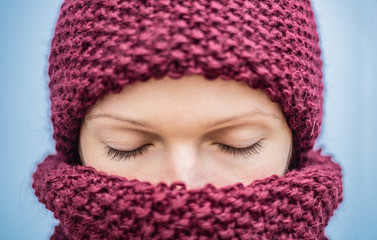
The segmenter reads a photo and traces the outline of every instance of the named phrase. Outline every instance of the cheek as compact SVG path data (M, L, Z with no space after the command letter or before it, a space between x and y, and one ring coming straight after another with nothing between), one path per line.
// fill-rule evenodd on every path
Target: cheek
M290 146L290 142L286 139L279 136L275 136L261 141L263 149L260 149L259 154L255 155L249 159L242 161L242 159L235 161L227 167L233 173L235 178L240 177L246 180L261 179L268 177L275 174L279 176L283 176L285 174L287 165Z
M81 158L83 165L87 166L91 166L97 169L98 170L102 170L107 172L109 169L109 162L106 157L106 152L103 144L97 139L95 135L93 135L84 127L83 127L80 134L80 140Z
M291 142L288 136L278 136L274 142L273 146L269 147L270 151L266 153L266 158L268 163L270 163L266 167L272 171L276 174L280 176L282 176L285 174L286 170L289 160L289 153L291 145Z

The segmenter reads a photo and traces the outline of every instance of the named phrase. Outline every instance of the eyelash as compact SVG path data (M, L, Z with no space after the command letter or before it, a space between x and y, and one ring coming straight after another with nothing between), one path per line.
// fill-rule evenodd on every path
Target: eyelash
M141 155L146 151L147 151L150 145L153 145L151 144L146 144L134 150L128 151L123 151L115 149L107 145L105 148L107 149L107 155L109 156L113 155L112 156L111 158L116 161L120 161L123 157L125 161L126 160L129 158L139 156L137 155Z
M262 149L260 142L258 142L254 144L245 148L235 148L227 145L219 144L218 143L218 147L219 149L231 154L235 157L237 156L235 155L240 155L246 159L254 154L259 154L259 153L258 149Z
M114 161L119 161L124 158L124 160L128 160L128 158L137 157L135 156L141 155L146 151L147 151L150 145L153 145L151 144L146 144L134 150L130 151L123 151L115 149L107 145L105 147L107 150L107 155L111 157ZM246 158L252 156L252 154L259 154L258 149L262 149L260 142L258 142L254 144L245 148L235 148L227 145L221 144L217 144L219 149L223 151L233 155L233 156L240 155Z

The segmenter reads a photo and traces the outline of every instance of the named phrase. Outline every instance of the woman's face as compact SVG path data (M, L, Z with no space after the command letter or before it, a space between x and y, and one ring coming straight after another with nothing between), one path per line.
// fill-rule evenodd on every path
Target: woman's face
M250 88L246 83L219 79L211 81L199 75L192 75L176 80L166 77L160 80L152 79L145 82L140 81L124 87L121 93L107 95L89 110L82 125L80 135L80 154L83 164L111 174L123 176L130 180L137 179L157 183L163 181L169 184L177 180L185 181L187 188L198 188L210 183L218 187L241 182L245 185L256 179L262 179L275 174L281 176L285 174L290 158L292 138L291 131L278 104L272 102L263 91Z

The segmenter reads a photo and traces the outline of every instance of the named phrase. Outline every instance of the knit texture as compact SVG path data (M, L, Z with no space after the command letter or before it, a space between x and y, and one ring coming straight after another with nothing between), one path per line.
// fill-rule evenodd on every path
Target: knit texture
M34 173L32 186L39 201L54 213L54 217L59 220L51 239L275 239L327 239L324 230L335 210L343 198L341 167L329 157L312 148L320 132L323 112L322 106L323 100L322 63L316 24L310 0L138 0L63 0L51 44L48 69L53 133L57 152L46 157L37 167ZM294 160L287 173L281 177L277 175L253 181L248 186L238 183L219 188L210 184L198 189L187 189L184 182L175 182L169 185L163 182L155 184L108 174L81 164L79 153L79 135L82 122L87 111L104 96L121 92L126 85L152 78L161 79L166 76L179 80L183 75L201 75L210 80L218 78L228 81L246 82L251 88L262 89L272 101L279 104L293 135Z
M94 168L77 165L73 167L63 161L56 155L50 155L39 166L33 177L33 187L38 198L54 215L60 222L51 239L99 240L108 239L260 239L268 240L277 239L303 239L307 240L328 239L324 233L324 229L342 199L342 179L340 167L327 156L323 156L320 151L309 151L306 155L309 165L298 171L293 169L283 177L274 175L262 180L257 180L246 186L240 183L218 188L210 184L198 189L186 189L185 183L177 181L169 185L162 183L156 185L145 181L132 180L98 171Z
M312 148L320 132L322 117L322 94L323 90L321 53L314 15L309 0L298 1L292 0L194 0L187 1L168 0L65 0L62 5L52 41L48 72L50 80L51 117L57 149L67 161L77 163L79 158L78 151L79 129L84 116L90 106L107 94L120 92L124 86L135 81L145 81L151 78L160 79L166 75L177 80L184 75L199 74L210 80L218 77L227 80L247 82L250 87L263 89L273 102L279 103L289 125L293 132L293 139L297 166L302 159L301 155Z

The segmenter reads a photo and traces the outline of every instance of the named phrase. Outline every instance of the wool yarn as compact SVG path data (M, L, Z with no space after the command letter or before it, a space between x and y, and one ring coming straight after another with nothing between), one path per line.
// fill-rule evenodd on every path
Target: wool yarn
M323 112L323 92L321 52L315 19L310 0L190 0L63 0L51 44L48 69L51 106L51 118L57 153L48 155L37 167L34 173L32 186L39 201L54 213L54 217L60 221L50 239L327 239L324 230L334 212L343 199L342 176L341 167L328 156L321 153L321 149L314 150L314 144L320 132ZM273 102L279 103L292 133L295 159L286 174L281 177L275 175L254 181L247 185L239 183L217 188L210 184L198 189L187 189L185 183L177 181L169 185L163 182L156 184L112 175L81 164L78 148L80 127L87 110L106 95L119 93L126 85L152 78L159 79L168 76L179 81L183 75L203 75L208 81L219 77L224 80L246 82L250 87L264 90Z
M261 239L265 240L278 239L328 239L324 233L324 229L342 199L342 182L339 165L331 161L331 157L321 155L321 150L317 151L309 151L306 155L309 165L300 170L293 170L282 177L274 175L265 179L257 180L246 186L240 183L218 188L210 184L198 189L186 189L185 183L177 181L169 185L165 183L153 184L146 181L132 180L98 171L94 168L77 165L73 167L55 155L50 155L39 165L34 177L33 187L37 196L60 222L50 239L62 239L176 239Z

